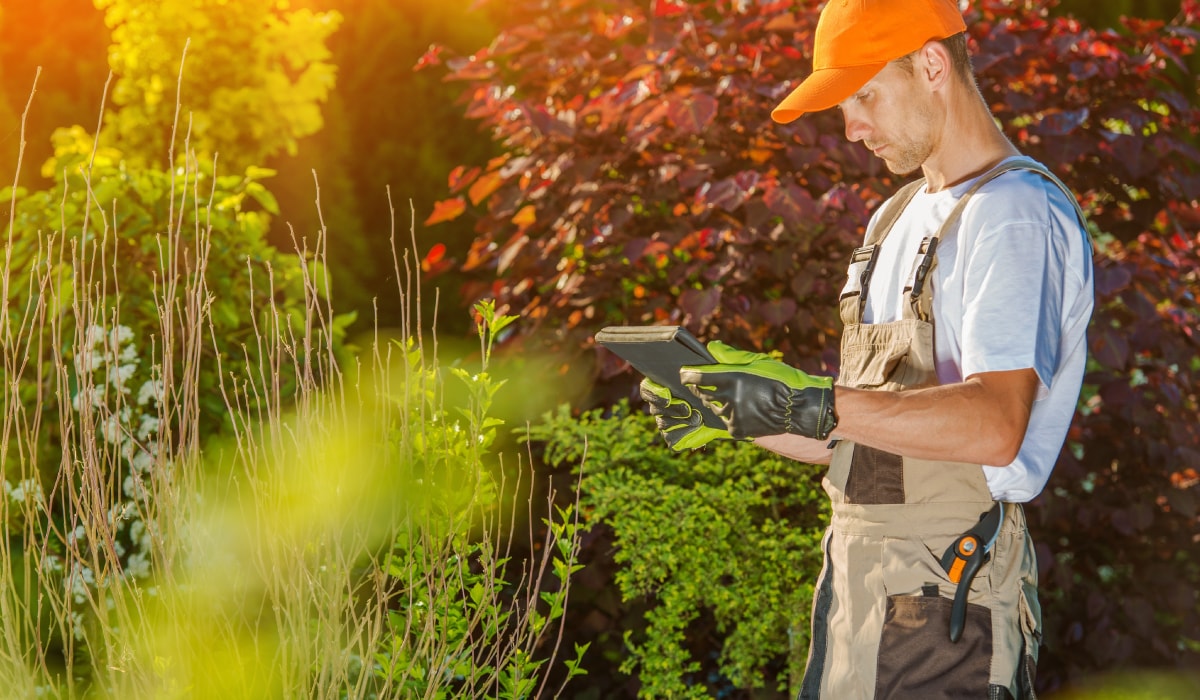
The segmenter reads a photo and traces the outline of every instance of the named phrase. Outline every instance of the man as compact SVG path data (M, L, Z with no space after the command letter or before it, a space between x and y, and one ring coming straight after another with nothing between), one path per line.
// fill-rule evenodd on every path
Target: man
M838 381L808 375L764 355L709 343L718 364L683 368L680 380L724 420L727 431L703 427L685 403L647 380L642 389L670 445L694 447L716 437L753 438L759 446L805 462L831 465L823 482L832 502L831 524L823 541L825 562L814 597L812 641L800 698L1032 698L1041 622L1036 590L1036 561L1020 504L1040 493L1059 454L1078 399L1086 355L1085 333L1092 309L1091 251L1081 213L1069 192L1041 166L1021 155L999 130L976 86L966 49L964 20L952 0L831 0L822 12L815 35L814 72L771 113L784 124L808 112L839 107L849 140L862 142L895 173L923 175L881 206L869 224L864 246L854 252L840 305L845 328Z

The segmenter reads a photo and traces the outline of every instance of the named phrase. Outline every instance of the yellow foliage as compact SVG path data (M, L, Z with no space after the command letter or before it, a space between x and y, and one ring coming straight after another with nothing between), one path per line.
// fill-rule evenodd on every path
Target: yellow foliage
M323 125L320 107L334 87L336 73L326 41L343 19L335 11L287 10L287 4L271 0L93 0L113 34L107 62L115 77L104 122L102 143L118 143L129 161L156 165L172 149L179 156L185 136L202 161L217 156L225 171L239 171L281 152L295 153L297 141L318 131Z

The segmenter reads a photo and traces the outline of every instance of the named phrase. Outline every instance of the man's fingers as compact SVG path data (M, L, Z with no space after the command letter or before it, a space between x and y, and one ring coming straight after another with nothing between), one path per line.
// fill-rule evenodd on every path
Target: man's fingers
M647 379L642 381L639 386L639 392L643 400L652 405L662 407L668 404L671 398L669 390L664 386L654 383Z
M707 404L714 400L719 400L725 383L719 373L706 372L699 369L681 369L680 373L681 383L691 392Z
M681 400L674 400L669 405L662 409L662 414L676 420L686 420L690 418L694 410L692 406L685 401Z
M684 386L706 406L719 416L723 414L727 404L723 394L718 387L713 385L693 384L685 384Z

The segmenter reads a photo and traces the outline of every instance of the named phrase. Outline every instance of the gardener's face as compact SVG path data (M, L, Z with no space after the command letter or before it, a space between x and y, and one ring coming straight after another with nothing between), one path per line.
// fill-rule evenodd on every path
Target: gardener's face
M846 137L852 142L861 141L896 174L907 174L916 170L930 157L936 146L934 123L935 108L930 93L921 86L919 70L910 71L904 66L892 61L856 93L839 105L845 121Z

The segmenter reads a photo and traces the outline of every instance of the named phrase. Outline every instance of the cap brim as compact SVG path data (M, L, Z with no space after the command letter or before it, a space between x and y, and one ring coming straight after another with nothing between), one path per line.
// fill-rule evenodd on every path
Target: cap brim
M789 123L806 113L824 110L835 106L851 96L879 72L887 63L886 62L841 68L829 68L815 71L773 109L770 117L777 123Z

